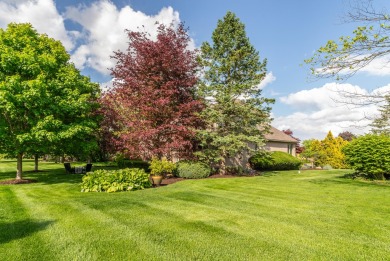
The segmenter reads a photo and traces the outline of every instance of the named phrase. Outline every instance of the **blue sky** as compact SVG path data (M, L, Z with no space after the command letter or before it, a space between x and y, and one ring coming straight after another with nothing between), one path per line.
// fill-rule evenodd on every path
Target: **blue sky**
M342 131L348 130L357 133L366 133L369 121L361 119L366 116L373 117L376 112L375 106L364 108L353 108L333 101L342 99L337 96L337 90L346 89L364 93L368 93L378 88L387 90L390 85L390 68L372 66L345 82L337 83L333 80L312 81L308 80L308 68L303 61L328 40L351 34L356 25L343 23L343 16L349 9L349 0L301 0L297 1L285 0L207 0L188 1L180 0L117 0L113 1L97 0L80 1L72 0L55 1L51 0L0 0L0 27L5 28L9 22L30 22L40 32L62 41L77 67L94 81L107 85L111 79L107 68L113 66L113 62L108 59L113 50L126 48L126 40L123 30L127 28L133 30L142 25L153 34L155 30L154 22L184 22L189 28L189 32L195 47L199 47L203 41L209 41L218 21L229 11L234 12L246 26L246 31L251 42L259 52L261 57L268 60L268 75L263 85L263 96L277 99L273 109L274 126L280 129L292 129L295 135L301 139L316 138L323 139L329 129L336 135ZM380 7L390 8L390 1L376 0L375 4ZM360 124L363 128L354 128Z

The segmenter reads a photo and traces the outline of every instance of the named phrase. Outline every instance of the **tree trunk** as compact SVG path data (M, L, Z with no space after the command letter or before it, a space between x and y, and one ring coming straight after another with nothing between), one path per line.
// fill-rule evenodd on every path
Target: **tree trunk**
M219 173L221 175L225 175L226 173L226 164L224 156L223 158L220 162L220 166Z
M62 155L60 158L60 162L63 163L65 162L65 155Z
M34 167L34 171L37 172L38 172L38 156L36 153L34 156L34 164L35 162Z
M18 153L17 158L17 168L16 179L20 179L18 180L22 179L22 163L23 153Z

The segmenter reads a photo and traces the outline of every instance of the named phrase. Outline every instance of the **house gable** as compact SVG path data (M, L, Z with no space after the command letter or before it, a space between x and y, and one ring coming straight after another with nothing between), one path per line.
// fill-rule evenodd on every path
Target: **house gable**
M295 139L281 131L271 126L270 131L271 132L265 135L264 135L266 142L265 149L269 151L280 151L288 153L294 156L296 156L296 145L299 141Z

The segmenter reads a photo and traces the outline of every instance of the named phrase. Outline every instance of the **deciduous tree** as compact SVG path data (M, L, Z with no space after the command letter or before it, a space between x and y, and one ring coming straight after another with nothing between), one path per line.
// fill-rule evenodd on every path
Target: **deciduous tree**
M89 78L82 76L78 70L69 61L70 57L61 43L43 34L39 34L30 24L17 24L11 23L6 30L0 29L0 146L0 150L12 156L17 156L17 179L22 179L22 159L25 152L33 154L43 152L72 153L87 152L94 143L94 134L97 124L92 112L97 106L96 100L99 93L99 86L90 82Z
M355 135L349 131L345 131L338 134L338 137L341 137L343 140L347 141L351 141L356 138L356 135Z
M373 62L379 62L379 66L387 66L390 61L390 15L386 9L382 8L380 9L374 6L374 1L370 0L358 0L351 6L351 10L346 17L346 21L360 24L353 32L352 36L342 36L337 40L330 40L323 46L318 49L313 56L304 61L311 66L311 73L316 78L328 78L333 77L339 80L345 80L352 76L357 72ZM352 91L338 90L342 97L339 102L357 106L367 106L372 104L390 106L390 93L387 91L375 92L368 94L364 94ZM389 128L389 122L383 119L389 118L386 114L386 110L380 110L381 114L374 122L374 127L381 125L381 128Z
M201 115L206 124L206 128L198 132L198 136L201 142L202 149L198 156L209 162L218 164L220 174L225 174L225 159L229 156L234 156L243 151L250 150L249 143L256 144L258 149L264 145L263 134L268 130L270 119L270 104L273 100L262 97L259 85L266 75L266 60L260 61L259 54L251 44L246 34L244 25L233 12L228 12L218 23L212 35L212 43L202 43L200 61L204 69L202 81L199 87L199 93L207 101L207 106Z
M177 28L172 25L168 27L164 25L159 26L156 40L151 39L145 32L128 31L129 45L126 52L119 51L114 54L117 64L112 70L112 75L115 79L113 88L102 100L107 125L106 130L113 144L124 153L131 157L146 159L166 157L170 158L175 154L181 157L190 157L194 148L195 128L199 127L201 123L198 114L202 108L202 104L195 96L195 85L198 79L197 74L198 66L196 60L196 51L190 49L190 39L183 24L180 24Z

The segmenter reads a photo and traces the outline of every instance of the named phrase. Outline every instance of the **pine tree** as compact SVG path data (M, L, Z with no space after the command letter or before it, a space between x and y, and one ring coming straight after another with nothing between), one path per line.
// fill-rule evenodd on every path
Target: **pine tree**
M384 134L388 136L390 136L390 95L386 96L385 104L381 106L379 110L380 114L380 116L374 120L372 124L370 125L374 128L372 128L372 132L375 134Z
M266 60L260 61L259 54L251 44L246 34L244 25L233 12L228 12L223 19L218 21L217 27L212 34L212 45L207 42L202 44L201 49L200 63L204 68L202 81L199 87L199 94L207 101L207 106L200 115L206 123L206 129L198 131L198 135L202 149L198 154L204 160L218 165L220 174L225 174L225 162L226 158L246 150L251 151L249 143L256 144L258 149L264 145L263 134L269 127L271 109L269 105L273 100L262 97L259 84L266 75ZM261 125L262 131L258 130Z

